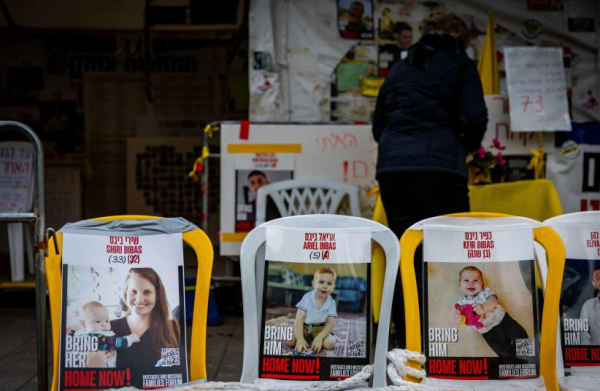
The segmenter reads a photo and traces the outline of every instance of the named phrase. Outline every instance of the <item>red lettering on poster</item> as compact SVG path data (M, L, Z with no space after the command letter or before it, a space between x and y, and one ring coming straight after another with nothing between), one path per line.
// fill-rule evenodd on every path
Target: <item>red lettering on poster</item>
M268 357L264 357L262 361L262 372L267 373L288 373L290 369L290 359L288 358Z
M457 375L457 359L430 359L428 365L428 371L429 375Z

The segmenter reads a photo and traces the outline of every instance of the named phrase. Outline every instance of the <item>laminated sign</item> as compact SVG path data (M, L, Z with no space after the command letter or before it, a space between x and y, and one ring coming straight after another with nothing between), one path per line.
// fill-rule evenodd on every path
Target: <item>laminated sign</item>
M59 390L107 389L130 386L140 389L151 389L177 385L188 382L187 356L186 351L182 234L164 234L145 236L107 236L72 234L65 233L62 272L62 304Z
M337 380L350 377L369 364L370 350L370 283L371 233L333 232L329 230L299 230L275 228L266 228L266 260L261 325L259 376L265 378L288 380Z
M450 230L424 229L424 258L427 271L424 275L424 348L427 358L426 368L427 376L433 378L466 380L526 379L539 377L539 321L537 292L535 288L535 273L532 230L510 230L488 227L484 229L477 227L469 228L457 227Z
M600 366L600 302L599 298L600 284L600 225L596 223L594 228L589 227L585 228L570 226L551 226L562 237L566 250L566 259L561 296L561 335L565 372L570 373L572 367L585 366Z
M294 164L293 155L288 154L266 153L257 153L253 154L241 154L236 156L235 163L236 170L235 177L236 179L235 232L250 232L256 225L256 212L257 202L256 198L258 189L266 185L284 180L288 180L293 178L293 166ZM265 214L268 220L281 217L277 208L272 199L268 196L267 201L267 209Z

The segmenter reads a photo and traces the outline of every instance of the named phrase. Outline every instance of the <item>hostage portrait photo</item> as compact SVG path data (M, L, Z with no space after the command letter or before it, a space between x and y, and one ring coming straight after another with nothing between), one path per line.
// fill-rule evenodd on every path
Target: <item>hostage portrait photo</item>
M479 262L465 263L427 262L426 299L428 320L426 324L429 343L437 341L431 339L431 328L443 328L457 330L457 336L453 341L447 341L447 357L493 357L510 358L526 356L535 356L538 321L537 299L533 261L511 261L507 262Z
M368 337L369 333L367 318L369 303L368 272L369 263L335 264L303 263L268 261L267 266L263 307L264 311L261 351L262 356L298 356L344 358L368 358Z
M600 260L590 260L566 259L561 294L561 326L563 333L563 345L569 345L600 346ZM570 323L564 320L573 320Z
M124 265L115 267L72 265L63 265L63 286L66 285L66 299L63 303L61 346L64 368L108 368L165 367L179 365L185 361L183 326L185 324L183 304L180 299L182 281L179 275L182 271L180 267L130 268Z
M258 189L266 185L284 180L293 179L293 171L289 170L246 169L248 170L236 170L236 232L248 232L255 227L256 215L256 198ZM273 200L269 197L267 200L266 221L281 217Z
M338 0L337 4L338 12L338 26L340 37L347 39L374 39L374 28L373 5L372 0Z

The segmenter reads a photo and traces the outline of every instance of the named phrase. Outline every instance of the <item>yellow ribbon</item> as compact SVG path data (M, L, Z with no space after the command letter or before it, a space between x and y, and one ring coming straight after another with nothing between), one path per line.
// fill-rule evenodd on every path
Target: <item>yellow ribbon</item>
M209 147L205 145L203 147L201 156L196 159L191 170L188 175L196 181L198 181L202 171L197 171L197 165L200 164L204 165L204 162L208 157L210 153L209 151Z
M544 177L544 151L542 146L538 150L534 149L531 149L532 157L527 167L528 170L534 170L534 179L540 179Z
M371 196L378 195L380 192L380 188L381 187L377 186L370 189L366 192L366 195L369 197L373 197Z
M220 129L220 125L216 125L214 126L209 123L209 124L206 125L203 132L207 134L209 138L212 138L213 134L213 132L219 131Z

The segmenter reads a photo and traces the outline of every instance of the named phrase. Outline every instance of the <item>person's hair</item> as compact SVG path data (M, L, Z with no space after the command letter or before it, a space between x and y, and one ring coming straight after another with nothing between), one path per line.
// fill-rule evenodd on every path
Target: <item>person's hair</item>
M104 308L106 307L102 304L96 301L92 301L85 303L82 307L82 311L86 316L92 308Z
M481 278L482 285L483 284L484 284L482 271L478 268L473 266L468 266L461 269L461 271L459 273L459 284L460 282L462 273L465 271L471 271L478 272Z
M179 324L177 320L170 317L171 312L169 306L164 286L160 278L154 269L150 268L131 268L124 282L123 295L120 301L120 304L123 311L127 311L129 308L127 304L127 288L129 279L133 276L143 278L150 282L154 287L156 292L156 299L154 307L151 313L151 321L150 330L152 335L153 349L156 351L165 348L174 348L179 347L180 341L180 333Z
M337 277L337 275L334 269L329 267L322 266L317 269L317 270L314 274L313 280L316 280L316 276L319 274L329 274L333 276L334 282L336 281Z
M469 44L471 37L467 24L460 16L453 12L449 12L441 10L434 10L419 24L419 30L422 35L438 32L456 36L462 40L465 46Z
M259 175L263 176L266 180L266 174L263 172L259 170L253 170L248 174L247 179L250 179L252 176Z
M400 34L404 31L408 31L412 32L413 30L411 26L408 23L400 21L400 22L395 23L392 29L392 32L396 34Z
M362 2L358 1L353 1L355 2L352 2L350 6L356 5L360 5L364 13L364 4Z

